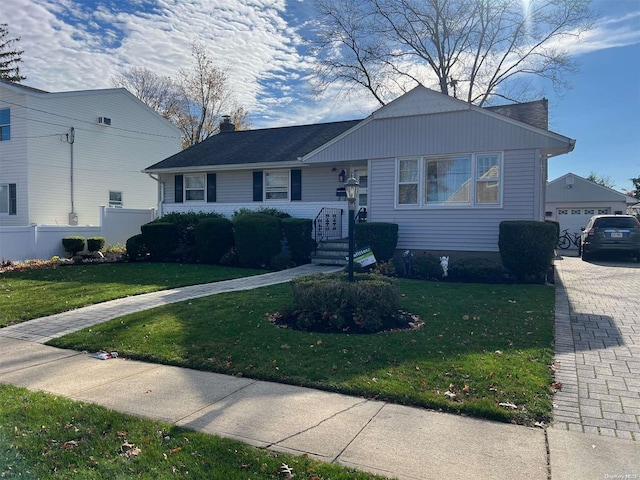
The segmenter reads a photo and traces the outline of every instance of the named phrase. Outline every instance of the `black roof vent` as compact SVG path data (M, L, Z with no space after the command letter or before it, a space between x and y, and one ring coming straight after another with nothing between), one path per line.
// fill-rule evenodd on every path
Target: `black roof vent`
M231 122L231 118L229 115L225 115L222 117L222 121L220 124L219 129L221 133L226 132L230 132L235 131L235 125Z

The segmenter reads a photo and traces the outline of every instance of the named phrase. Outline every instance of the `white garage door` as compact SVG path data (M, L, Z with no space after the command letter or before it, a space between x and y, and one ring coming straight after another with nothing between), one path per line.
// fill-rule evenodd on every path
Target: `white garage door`
M581 228L586 226L587 223L592 216L598 214L610 214L610 207L603 207L601 208L557 208L557 218L559 222L561 232L566 229L571 233L579 234L581 232ZM571 248L577 248L573 244Z

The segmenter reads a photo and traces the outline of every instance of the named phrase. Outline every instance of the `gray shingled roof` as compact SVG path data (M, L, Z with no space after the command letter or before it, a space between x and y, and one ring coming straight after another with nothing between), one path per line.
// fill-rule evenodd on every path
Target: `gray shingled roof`
M548 99L543 99L535 101L514 104L485 107L488 110L508 117L521 122L546 130L548 130Z
M346 121L275 128L222 132L147 168L147 172L162 169L178 169L186 167L200 167L222 165L237 165L259 163L270 163L294 161L328 142L358 124L361 120ZM542 100L518 104L485 107L486 109L519 121L547 130L548 100Z
M166 169L172 169L184 167L226 165L236 164L240 165L261 162L279 162L294 161L326 143L358 124L361 120L346 121L286 127L224 132L213 136L154 165L150 166L145 170Z

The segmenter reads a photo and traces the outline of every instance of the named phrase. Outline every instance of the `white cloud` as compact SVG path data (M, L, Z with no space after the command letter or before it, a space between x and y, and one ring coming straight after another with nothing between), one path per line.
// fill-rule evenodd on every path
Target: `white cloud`
M235 101L250 111L256 127L336 120L342 118L361 118L377 108L377 104L365 95L351 95L341 99L336 95L337 87L333 86L320 98L314 100L310 88L309 73L312 62L300 54L298 49L305 42L298 30L307 20L298 8L310 8L301 2L287 2L283 0L156 0L153 9L133 11L132 5L150 5L149 1L130 2L120 10L113 10L104 5L91 12L81 0L2 0L3 21L9 24L10 36L21 36L20 48L24 49L22 73L28 77L24 84L51 91L109 88L112 77L133 66L148 68L158 74L175 76L178 70L188 68L191 61L191 43L196 40L204 44L217 66L227 70L235 93ZM640 42L639 11L616 17L605 17L579 42L568 40L561 45L575 55ZM295 19L300 24L289 24L287 19Z

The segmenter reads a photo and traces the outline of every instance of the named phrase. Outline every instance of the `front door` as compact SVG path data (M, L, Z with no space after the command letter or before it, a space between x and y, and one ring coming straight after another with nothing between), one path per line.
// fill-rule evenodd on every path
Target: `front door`
M364 212L368 212L368 170L366 166L358 167L353 170L353 174L359 184L358 196L356 204L356 214L360 213L360 221L366 220L366 216L362 218Z

